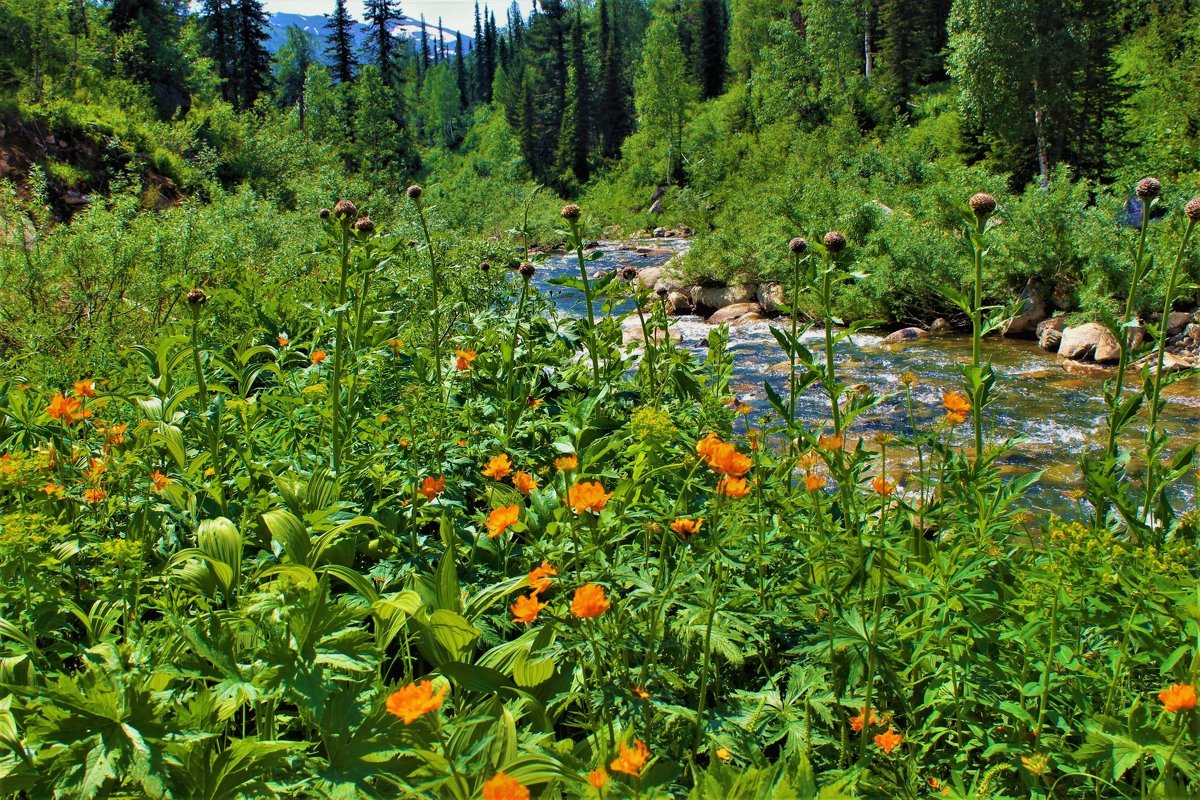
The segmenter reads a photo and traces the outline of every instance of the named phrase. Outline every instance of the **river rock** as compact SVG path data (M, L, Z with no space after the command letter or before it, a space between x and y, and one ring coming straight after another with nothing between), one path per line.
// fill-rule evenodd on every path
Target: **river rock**
M937 318L930 324L927 333L939 335L949 333L953 330L952 325L944 318Z
M732 322L745 315L752 313L758 315L762 310L761 306L756 302L742 302L728 305L723 307L718 310L707 319L707 322L714 325L726 322Z
M1094 363L1065 358L1062 362L1063 368L1066 372L1073 375L1097 378L1105 377L1111 372L1111 368Z
M677 290L668 290L666 294L666 302L668 312L673 315L682 315L694 313L695 308L690 296L684 292Z
M758 303L763 308L763 313L769 316L774 316L784 312L780 305L787 305L783 285L777 282L770 282L757 285L756 296Z
M1168 336L1177 334L1185 330L1185 329L1192 320L1193 316L1192 312L1172 312L1168 315L1167 330Z
M732 285L721 287L712 287L694 286L690 294L694 306L699 309L710 309L715 311L736 303L744 303L756 301L757 289L755 285Z
M1021 306L1017 315L1006 322L1002 330L1002 335L1008 337L1029 336L1033 335L1037 325L1047 317L1047 306L1048 292L1045 286L1040 282L1031 278L1027 282L1020 296Z
M656 285L660 279L663 271L663 267L646 267L638 270L637 277L638 286L644 290L653 291Z
M1197 364L1196 355L1191 353L1176 353L1168 351L1163 355L1163 371L1167 373L1195 368ZM1133 366L1138 369L1144 366L1149 366L1151 373L1155 372L1157 367L1157 353L1153 353L1135 362Z
M1079 326L1064 329L1058 351L1059 355L1069 359L1082 360L1092 360L1098 363L1110 363L1120 359L1120 345L1107 327L1099 323L1086 323ZM1134 332L1131 343L1135 347L1139 344L1144 336L1144 330L1138 327Z
M1061 343L1062 333L1066 326L1067 319L1064 315L1044 320L1037 325L1036 331L1039 347L1050 352L1057 352Z
M639 318L631 317L622 325L622 340L624 345L643 344L643 333ZM669 338L675 342L681 342L682 338L680 333L674 328L669 328ZM660 329L655 329L653 336L656 341L664 341L668 336Z
M731 327L738 327L763 322L767 322L767 318L758 313L752 311L737 318L730 323Z
M926 338L930 335L928 332L920 328L914 327L908 327L896 331L890 334L882 340L882 344L896 344L910 342Z

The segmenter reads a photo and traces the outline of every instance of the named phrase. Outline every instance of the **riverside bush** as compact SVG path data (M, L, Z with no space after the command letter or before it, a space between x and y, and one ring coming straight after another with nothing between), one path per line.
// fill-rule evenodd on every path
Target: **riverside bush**
M993 240L1022 232L980 200L953 208L970 249L946 302L973 323L975 351L937 421L901 432L868 434L857 416L885 400L841 382L831 346L857 329L833 327L831 307L871 249L834 232L770 250L792 292L821 312L824 349L809 349L800 326L773 329L789 361L789 398L770 390L773 415L755 419L731 397L727 331L713 328L702 360L671 342L661 301L642 295L633 312L647 346L627 349L608 307L640 291L621 274L589 275L582 241L592 222L574 206L537 223L576 247L581 274L554 283L585 298L586 318L559 317L529 283L537 266L478 268L520 242L469 244L443 225L432 195L411 187L401 208L338 204L321 215L283 217L264 229L236 213L195 224L203 260L119 296L160 298L169 310L95 330L113 354L89 363L91 348L56 369L5 370L0 396L0 791L15 797L400 797L460 798L595 797L1005 798L1186 797L1199 793L1196 693L1200 653L1196 516L1175 490L1193 478L1190 447L1169 466L1139 474L1123 444L1089 460L1076 518L1035 518L1019 501L1033 477L1005 478L996 461L1017 443L988 438L989 407L1005 392L977 345L1004 313L981 308ZM133 232L151 251L158 225L185 225L188 208L130 223L116 205L78 223L84 243ZM1116 386L1110 429L1161 406L1160 382L1144 379L1131 406ZM810 390L829 402L829 422L812 428L797 420L793 397ZM267 260L237 281L230 271L274 250L309 267L304 280ZM1172 239L1154 230L1150 246L1164 262ZM1164 448L1152 421L1146 444L1153 457ZM900 379L909 409L919 374ZM918 455L916 472L895 454L902 447Z

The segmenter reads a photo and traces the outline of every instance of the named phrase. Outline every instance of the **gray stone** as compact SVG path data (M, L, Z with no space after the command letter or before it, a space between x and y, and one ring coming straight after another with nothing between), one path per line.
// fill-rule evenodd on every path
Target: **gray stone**
M1031 277L1027 282L1020 296L1021 305L1017 315L1007 321L1002 330L1002 335L1009 337L1033 335L1037 325L1047 317L1047 307L1048 293L1046 287Z
M756 292L756 299L766 315L774 316L784 312L780 305L786 305L786 298L783 285L777 282L758 284Z
M1061 343L1062 333L1066 326L1066 316L1059 316L1044 320L1037 325L1036 332L1038 343L1041 348L1050 352L1057 352Z
M733 285L721 287L712 287L694 286L690 294L694 306L699 309L706 309L717 310L736 303L756 302L757 292L757 287L753 285Z
M1168 315L1167 330L1167 335L1173 335L1183 331L1192 320L1192 314L1189 312L1173 312Z
M671 315L682 315L694 313L695 308L689 295L679 290L668 290L666 297L667 310Z
M729 305L722 307L708 318L707 322L714 325L726 322L731 322L745 315L752 313L758 315L762 310L761 306L756 302L743 302Z
M1119 360L1121 347L1110 331L1102 324L1094 322L1064 329L1058 351L1059 355L1069 359L1080 360L1092 360L1098 363L1109 363ZM1144 329L1136 328L1131 339L1131 344L1134 348L1140 344L1144 336Z
M896 344L914 341L928 337L929 333L921 328L913 327L909 327L893 332L883 339L882 344Z

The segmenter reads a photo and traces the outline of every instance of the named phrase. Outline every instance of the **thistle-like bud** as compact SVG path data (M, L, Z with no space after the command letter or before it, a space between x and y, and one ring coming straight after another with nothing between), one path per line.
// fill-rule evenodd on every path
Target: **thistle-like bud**
M320 219L325 220L329 219L331 213L330 209L326 208L321 208L319 212Z
M527 281L532 279L536 272L536 268L534 264L526 261L521 263L518 269L518 271L522 278Z
M578 221L581 215L581 210L579 206L572 203L564 206L559 215L565 220L572 223Z
M801 237L796 237L791 239L788 246L791 253L798 255L804 253L806 250L808 245L805 239Z
M830 231L825 234L823 238L823 243L826 249L831 255L839 253L844 250L847 244L846 238L842 233L835 231Z
M664 286L657 286L655 289L655 294L662 298L666 298L669 293L668 289Z
M1185 208L1185 213L1188 219L1192 222L1200 222L1200 197L1194 198L1188 202Z
M408 198L414 201L418 201L421 199L423 191L421 186L414 184L406 188L406 194Z
M346 220L351 220L356 218L358 214L357 208L353 202L344 199L339 201L334 205L333 214L336 218Z
M193 288L186 294L186 302L193 307L203 305L209 300L209 296L200 288Z
M366 216L361 216L354 222L353 227L355 231L365 234L368 234L374 231L374 225L371 219Z
M1158 197L1161 191L1161 183L1158 179L1151 177L1145 177L1138 182L1136 189L1136 196L1146 204Z
M489 262L483 260L478 266L479 271L486 273L486 272L490 271L491 266Z
M626 281L632 281L637 278L638 274L637 268L632 266L625 266L620 273L621 278Z
M997 205L996 199L993 195L981 192L974 195L968 201L970 207L978 219L985 219L995 212Z

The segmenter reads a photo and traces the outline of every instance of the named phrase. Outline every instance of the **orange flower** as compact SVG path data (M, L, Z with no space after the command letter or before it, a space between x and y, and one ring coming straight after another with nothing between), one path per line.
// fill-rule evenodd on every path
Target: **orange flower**
M810 471L818 465L819 461L819 456L814 452L810 450L798 459L797 466L804 471Z
M128 423L120 423L103 427L102 431L106 438L106 445L113 447L122 445L125 441L125 437L128 427Z
M445 490L445 476L440 476L436 478L427 475L423 480L421 485L418 491L430 502Z
M611 605L602 587L590 583L579 587L575 592L570 607L570 613L574 616L581 619L590 619L598 617L607 611Z
M472 369L471 364L478 354L473 350L468 348L464 349L461 348L456 350L456 368L460 371L467 371Z
M544 560L540 566L529 572L527 579L535 594L543 592L549 589L553 582L553 576L557 576L557 569Z
M598 791L602 790L609 780L609 776L606 770L601 766L588 773L587 779L589 784Z
M174 481L160 471L156 470L151 474L151 485L154 491L161 492Z
M555 467L560 472L569 472L578 468L578 458L574 455L569 455L555 459Z
M822 450L830 451L841 450L844 446L844 440L843 436L830 434L831 435L820 435L818 438L818 445Z
M1197 701L1197 695L1195 685L1177 683L1157 693L1166 713L1174 713L1195 708Z
M93 458L89 460L89 465L88 469L85 473L86 477L94 482L98 482L101 476L107 469L106 464L100 459Z
M741 478L748 473L752 465L752 459L738 452L734 444L722 442L711 448L706 460L710 468L719 473L734 478Z
M394 338L387 340L386 344L392 349L394 354L398 355L404 344L404 340L397 338Z
M696 443L696 454L707 462L709 460L714 449L724 443L717 436L715 432L711 432Z
M88 488L84 493L84 500L90 504L98 504L108 497L108 492L102 488L96 487Z
M904 741L902 735L889 728L885 733L877 734L874 738L874 742L885 754L889 754Z
M510 606L515 622L530 624L535 620L539 613L547 604L538 602L538 593L536 590L528 595L522 595Z
M400 717L407 726L425 714L435 711L442 705L447 689L444 685L439 692L435 693L433 685L430 681L425 680L409 684L392 693L387 699L386 706L388 712Z
M884 497L886 497L894 493L896 486L881 475L874 478L871 483L871 486L874 491Z
M693 535L699 531L704 518L676 518L670 525L673 531L682 536L688 536Z
M635 696L642 700L649 700L653 696L647 690L639 686L637 687L632 687L632 691Z
M748 483L745 478L737 478L726 476L720 479L716 487L716 492L727 496L733 499L740 499L748 495L750 490Z
M76 397L91 398L97 396L94 380L79 380L74 382L74 394Z
M282 348L286 347L290 344L290 340L286 332L280 332L277 337L277 342L279 347Z
M512 471L512 466L510 458L507 454L501 454L491 458L488 463L487 467L483 470L483 475L498 481L508 476Z
M804 475L804 482L807 490L814 492L819 491L826 486L827 480L824 475L813 472L810 472Z
M732 756L730 751L726 748L721 747L716 749L715 754L717 758L723 762L729 762Z
M496 538L506 531L509 527L517 523L519 519L520 509L519 505L510 505L497 508L491 511L488 516L486 522L488 533L488 538Z
M536 480L532 475L523 471L518 471L513 474L512 481L515 488L523 494L528 495L539 487Z
M864 714L861 710L859 714L850 720L851 729L856 732L861 732L864 724ZM874 725L877 721L875 710L871 709L869 713L869 720L865 721L870 725Z
M608 500L612 497L612 493L605 493L601 483L593 481L576 483L568 491L567 505L578 515L588 511L599 514L604 508Z
M636 739L632 748L621 742L619 756L611 762L610 769L616 772L621 772L636 777L640 775L649 759L649 750L641 740Z
M482 788L482 800L529 800L531 794L520 782L499 770L495 776L486 782Z
M75 397L67 398L60 391L52 397L50 404L45 411L52 418L60 420L63 424L71 425L92 415L92 411L82 408L82 401Z
M48 495L55 495L64 491L64 487L51 482L38 489Z
M970 400L958 392L951 392L942 394L943 404L948 412L959 415L964 415L970 411L972 407Z
M534 395L529 395L526 400L528 409L535 410L540 407L544 403L543 399L532 396Z
M310 361L312 365L319 365L327 359L328 353L324 350L319 349L312 352L310 356Z

